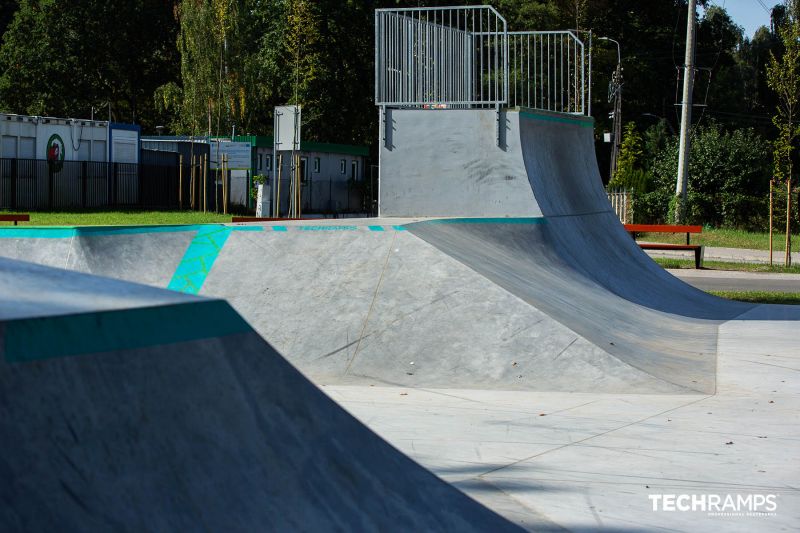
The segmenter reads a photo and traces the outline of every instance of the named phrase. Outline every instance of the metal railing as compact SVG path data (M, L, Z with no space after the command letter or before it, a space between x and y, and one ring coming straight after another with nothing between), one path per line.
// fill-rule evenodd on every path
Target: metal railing
M460 108L518 106L572 114L590 114L591 52L574 31L526 32L508 32L505 18L491 6L466 6L460 7L389 9L375 10L375 96L376 104L383 107Z
M494 107L508 102L508 88L507 25L505 19L491 6L466 6L462 7L387 9L376 10L375 29L375 50L376 104L383 106L426 107Z
M633 200L632 193L626 189L611 189L607 191L607 196L611 205L613 210L622 224L629 224L633 223Z
M510 32L508 36L509 40L510 84L509 105L513 107L520 106L557 112L577 114L586 114L589 81L586 76L587 51L582 41L571 31L526 32Z

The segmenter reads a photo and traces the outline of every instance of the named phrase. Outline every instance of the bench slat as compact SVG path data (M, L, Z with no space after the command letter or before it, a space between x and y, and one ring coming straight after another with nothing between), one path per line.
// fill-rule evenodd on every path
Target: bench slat
M639 243L640 247L644 249L661 249L668 250L672 249L679 250L693 250L698 249L703 247L700 245L688 245L672 244L650 243Z
M702 233L702 226L698 225L659 225L637 224L625 224L624 226L626 231L640 233Z
M641 249L664 250L678 250L693 251L695 256L695 268L697 269L701 268L702 263L703 249L703 245L686 245L672 244L650 243L638 243Z
M15 227L18 222L30 222L30 214L0 214L0 221L7 222L14 222Z

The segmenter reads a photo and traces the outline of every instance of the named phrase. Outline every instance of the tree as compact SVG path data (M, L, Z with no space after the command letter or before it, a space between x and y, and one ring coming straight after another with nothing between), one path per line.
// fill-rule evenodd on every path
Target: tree
M785 266L791 266L791 229L793 168L792 155L796 141L800 135L800 123L797 119L798 109L800 102L800 0L788 0L787 5L786 16L779 28L779 33L784 47L783 56L779 59L772 53L767 68L767 78L769 86L778 96L779 103L773 121L778 131L778 136L774 143L774 175L776 179L785 183L787 193Z
M690 169L692 180L689 184L687 203L687 220L691 223L733 228L760 229L765 226L758 216L759 209L763 206L770 173L770 164L764 157L770 144L750 128L727 130L713 120L706 124L696 128L691 148ZM645 154L644 161L652 160L652 167L644 169L652 174L652 190L637 198L636 211L641 222L660 222L666 219L668 211L668 202L674 187L674 178L677 168L677 138L673 136L666 139L660 152L654 157Z
M114 120L140 123L146 128L156 126L159 117L154 108L152 96L154 89L175 76L176 53L173 47L175 27L171 3L160 0L136 0L112 3L96 0L68 3L51 0L21 0L4 36L0 52L0 108L8 112L44 115L88 117L94 108L103 110L102 117L110 106Z
M628 189L637 193L643 193L647 192L649 179L649 175L645 170L641 168L644 152L642 147L643 141L641 136L637 130L634 122L628 122L625 127L625 133L621 144L617 170L613 178L609 183L609 188L623 188Z

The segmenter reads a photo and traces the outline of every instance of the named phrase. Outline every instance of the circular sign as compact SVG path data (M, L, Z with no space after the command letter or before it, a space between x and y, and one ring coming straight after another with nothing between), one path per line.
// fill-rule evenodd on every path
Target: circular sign
M57 172L62 169L65 156L65 147L62 138L57 134L53 134L49 139L46 146L46 155L49 167L52 171Z

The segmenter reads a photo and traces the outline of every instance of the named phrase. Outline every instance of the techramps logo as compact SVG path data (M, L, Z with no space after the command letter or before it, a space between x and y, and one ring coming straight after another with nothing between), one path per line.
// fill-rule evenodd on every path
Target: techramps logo
M710 517L771 517L777 515L778 503L777 494L649 494L648 497L652 504L652 511L657 512L696 512L705 513Z
M51 172L59 172L63 167L65 155L65 147L63 139L57 134L52 134L49 139L46 146L46 156L49 168L50 168Z

